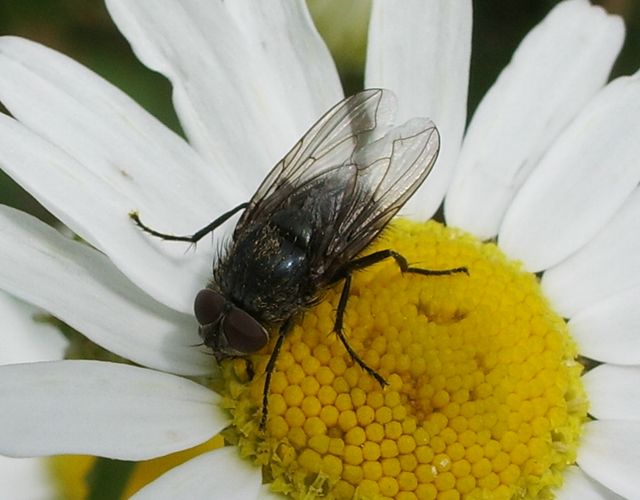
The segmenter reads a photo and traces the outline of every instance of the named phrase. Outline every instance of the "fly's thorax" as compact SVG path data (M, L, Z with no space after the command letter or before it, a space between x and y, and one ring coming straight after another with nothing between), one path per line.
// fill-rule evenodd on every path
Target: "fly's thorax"
M305 249L286 234L274 223L268 221L255 223L235 235L228 252L221 256L214 269L212 288L216 288L233 303L261 321L269 324L283 321L297 312L310 301L315 292L310 285L308 256Z

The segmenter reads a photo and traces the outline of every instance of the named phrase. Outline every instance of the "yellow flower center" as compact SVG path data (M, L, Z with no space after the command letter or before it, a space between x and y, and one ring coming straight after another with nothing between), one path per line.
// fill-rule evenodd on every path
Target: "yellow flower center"
M574 461L581 425L586 419L587 401L580 380L582 366L576 362L576 350L563 319L553 312L541 293L537 278L507 259L494 244L483 244L466 233L432 222L421 224L398 219L367 252L388 248L403 254L413 266L439 270L467 265L471 276L459 274L437 277L402 274L392 259L355 274L343 326L349 343L362 359L390 383L384 389L352 360L332 330L341 287L329 291L321 304L309 311L285 340L271 383L266 434L259 431L264 372L272 346L253 358L256 376L249 381L241 359L223 364L225 404L231 411L234 426L224 436L261 467L272 489L295 497L431 499L484 498L552 498L554 488L562 483L562 470Z

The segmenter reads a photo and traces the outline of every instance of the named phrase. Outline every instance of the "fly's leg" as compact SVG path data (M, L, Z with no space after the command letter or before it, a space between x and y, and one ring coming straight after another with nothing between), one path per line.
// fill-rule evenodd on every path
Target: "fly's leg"
M336 319L334 325L334 330L338 337L353 360L371 376L377 380L382 387L389 383L379 374L365 363L355 351L350 346L343 332L343 322L351 285L351 274L355 271L364 269L389 258L393 258L403 272L418 274L428 276L440 276L460 273L469 274L468 270L465 266L450 269L440 270L433 270L413 267L409 266L408 262L404 256L392 250L389 249L376 252L354 260L348 263L338 275L338 279L344 279L344 283L336 312Z
M140 229L152 235L165 240L174 241L182 241L196 243L206 235L214 230L221 225L238 212L246 208L249 204L247 201L226 212L206 226L192 235L178 236L159 232L145 225L140 219L137 211L133 211L129 213L129 216Z
M429 276L441 276L459 273L469 274L467 267L459 267L442 270L436 270L426 269L409 266L407 259L399 253L389 249L386 249L361 257L350 262L346 265L342 275L349 274L354 271L366 268L389 258L393 258L403 273L411 273Z
M345 278L338 306L336 313L336 317L334 325L334 331L343 344L348 353L355 362L371 376L377 380L382 387L383 387L389 383L379 374L365 363L349 344L343 332L343 321L349 295L351 283L351 276L349 273Z
M245 368L249 382L250 381L255 377L255 370L254 365L251 359L249 358L245 358Z
M261 431L265 430L268 414L268 401L269 391L272 375L275 369L276 361L283 344L286 335L291 329L293 325L293 318L291 317L282 324L279 330L279 335L266 367L265 372L265 379L263 388L262 407L262 412L259 427Z

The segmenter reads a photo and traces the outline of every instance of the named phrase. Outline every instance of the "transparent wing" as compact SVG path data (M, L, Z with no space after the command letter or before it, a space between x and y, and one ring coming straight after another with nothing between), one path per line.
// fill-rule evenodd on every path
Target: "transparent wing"
M305 230L310 228L309 257L312 281L319 286L332 282L343 266L357 255L373 240L424 181L435 163L439 149L439 135L434 124L429 119L415 118L398 127L391 128L390 124L395 110L395 98L389 90L371 89L359 93L339 103L322 117L267 176L250 202L235 230L236 234L244 230L248 223L268 220L276 212L284 210L295 224L303 224Z
M360 146L382 134L389 128L395 112L395 97L390 91L381 89L368 89L343 100L322 116L266 177L252 198L237 225L235 231L241 231L247 222L263 219L286 203L291 194L313 184L314 179L321 177L331 171L337 176L341 175L341 167L350 161L355 152Z
M338 212L332 231L333 236L327 240L322 272L328 277L332 276L345 264L354 258L377 236L424 181L432 169L438 155L440 142L438 132L432 121L426 119L414 118L403 125L391 130L383 137L357 151L354 156L355 179L353 191Z

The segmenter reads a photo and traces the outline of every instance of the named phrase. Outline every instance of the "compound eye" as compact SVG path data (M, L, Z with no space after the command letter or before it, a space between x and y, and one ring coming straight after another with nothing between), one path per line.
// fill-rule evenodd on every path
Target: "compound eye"
M255 352L259 350L267 344L268 340L268 333L257 320L247 313L239 308L233 307L229 313L225 317L223 328L229 347L238 352L247 354Z
M220 318L224 311L226 300L221 294L209 289L204 289L199 291L194 302L194 311L197 321L202 325L206 325L217 322Z

